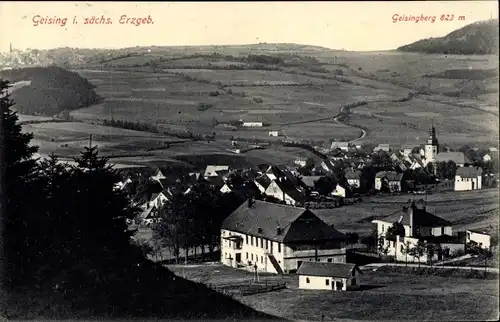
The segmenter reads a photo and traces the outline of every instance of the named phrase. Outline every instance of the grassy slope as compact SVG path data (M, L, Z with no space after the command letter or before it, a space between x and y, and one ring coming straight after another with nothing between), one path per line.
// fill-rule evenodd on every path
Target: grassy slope
M115 268L97 277L84 263L80 263L78 268L73 268L79 272L71 278L68 271L58 272L53 279L44 281L42 287L38 289L29 288L19 289L14 293L9 294L3 303L7 305L3 309L11 319L90 319L94 318L105 319L142 318L167 319L269 319L274 317L256 311L231 298L216 292L200 284L188 281L173 274L167 269L148 261L140 261ZM77 290L64 292L64 282L73 283L82 287ZM53 291L56 284L61 287L61 291Z
M498 54L498 19L489 20L473 23L452 32L444 37L438 38L433 38L421 40L398 48L401 51L430 53L453 54Z

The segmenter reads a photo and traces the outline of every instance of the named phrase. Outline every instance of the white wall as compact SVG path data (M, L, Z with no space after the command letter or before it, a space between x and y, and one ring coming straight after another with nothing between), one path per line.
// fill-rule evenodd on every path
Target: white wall
M296 205L297 202L291 197L287 194L284 194L280 187L279 187L275 181L273 181L266 190L265 193L267 196L271 196L277 198L277 199L285 202L286 204L291 205Z
M348 184L353 187L359 188L360 186L360 180L358 179L347 179Z
M375 183L374 188L377 190L381 190L382 184L382 178L375 178Z
M466 233L466 243L473 241L479 244L481 244L482 248L490 249L491 245L491 238L489 235L477 233L467 230Z
M322 290L345 291L348 289L355 288L358 288L361 282L359 275L359 272L356 271L356 276L350 276L347 278L341 278L322 276L315 276L299 275L299 289ZM341 288L337 288L336 282L341 282L342 285ZM351 286L353 278L356 281L355 286Z
M476 178L462 178L462 177L458 175L456 176L455 177L455 191L477 190L483 189L482 188L482 179L480 175ZM474 189L472 189L472 183L474 183Z

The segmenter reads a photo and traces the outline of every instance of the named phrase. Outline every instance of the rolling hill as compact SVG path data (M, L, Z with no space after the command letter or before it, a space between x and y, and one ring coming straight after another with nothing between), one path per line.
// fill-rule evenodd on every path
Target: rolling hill
M100 99L94 90L94 86L78 74L55 66L47 67L33 67L21 69L17 69L5 70L0 73L0 77L7 80L11 83L29 82L29 85L13 91L12 96L15 102L15 109L21 113L33 115L45 115L49 116L60 113L65 110L72 110L91 105L97 103Z
M411 44L405 45L397 48L398 51L411 52L418 52L432 54L461 54L465 55L486 54L498 54L498 19L491 19L493 20L482 21L470 24L464 27L454 31L443 37L437 38L431 38L420 40Z

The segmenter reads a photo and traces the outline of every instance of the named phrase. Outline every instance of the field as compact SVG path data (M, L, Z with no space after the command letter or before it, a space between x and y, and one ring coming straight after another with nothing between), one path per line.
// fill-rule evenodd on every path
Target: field
M444 192L427 196L427 210L436 215L452 222L452 227L454 231L462 231L466 229L475 229L484 230L494 235L498 233L499 226L498 217L499 202L497 189L484 189L480 191L451 192ZM315 209L314 212L322 219L329 224L334 224L334 226L342 232L356 232L361 236L368 236L371 232L372 226L371 221L377 218L382 218L402 209L403 204L409 199L413 199L413 195L404 195L402 196L364 198L362 203L355 204L333 209ZM423 198L419 196L416 198Z
M298 277L294 275L277 276L264 274L260 275L260 282L286 281L287 289L272 292L240 297L239 300L257 310L292 320L323 320L328 321L340 319L371 320L483 320L495 318L498 306L498 286L496 281L488 280L430 276L419 276L391 273L382 273L365 270L361 278L361 288L356 291L338 292L298 290ZM218 286L229 284L250 283L254 274L223 266L219 263L197 265L173 265L169 267L174 273L191 280Z

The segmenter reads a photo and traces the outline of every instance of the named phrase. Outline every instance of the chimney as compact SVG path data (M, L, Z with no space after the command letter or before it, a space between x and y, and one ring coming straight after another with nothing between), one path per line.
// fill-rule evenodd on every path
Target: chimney
M248 208L251 208L253 206L254 202L252 197L249 197L247 201L248 201Z
M263 231L264 230L260 227L258 227L258 233L260 233L260 235Z
M281 233L282 231L280 226L278 224L277 228L276 233L277 231L277 235L281 235Z

